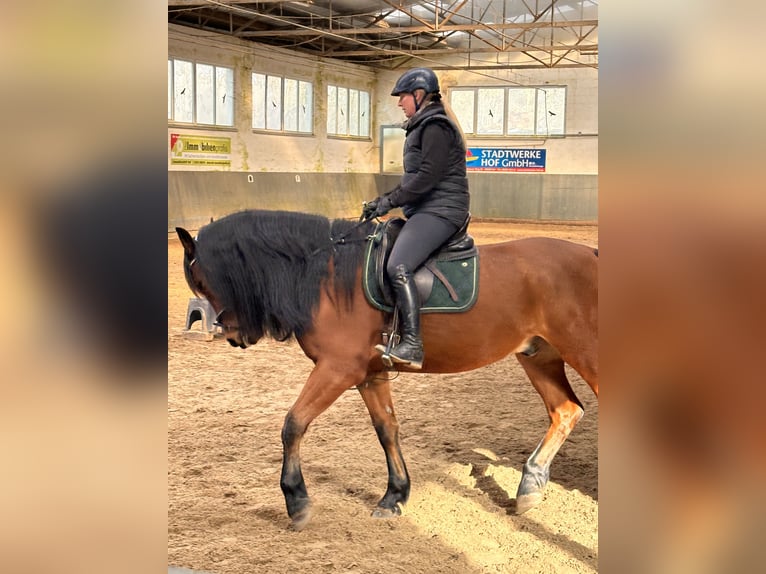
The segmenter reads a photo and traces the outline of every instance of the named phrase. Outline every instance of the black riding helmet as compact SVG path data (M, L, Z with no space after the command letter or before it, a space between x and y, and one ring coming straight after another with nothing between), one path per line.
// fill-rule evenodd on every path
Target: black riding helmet
M414 68L404 73L397 81L391 93L392 96L397 96L403 93L413 93L417 89L422 89L428 94L435 93L439 93L439 87L438 80L432 69L422 68Z

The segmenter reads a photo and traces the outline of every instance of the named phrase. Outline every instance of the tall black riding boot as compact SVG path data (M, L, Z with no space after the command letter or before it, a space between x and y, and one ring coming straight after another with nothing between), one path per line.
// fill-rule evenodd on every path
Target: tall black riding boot
M398 265L392 284L396 295L397 304L400 310L402 322L402 336L400 342L390 351L389 355L394 362L406 364L415 369L421 369L424 356L422 340L420 332L420 311L419 298L412 274L405 265Z

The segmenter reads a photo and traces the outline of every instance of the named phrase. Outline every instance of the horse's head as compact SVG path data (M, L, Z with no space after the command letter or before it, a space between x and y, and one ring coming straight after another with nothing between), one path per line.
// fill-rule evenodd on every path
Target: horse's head
M198 296L206 298L217 314L215 324L221 328L225 337L230 344L244 349L251 344L247 337L243 336L235 313L225 307L212 289L203 269L197 258L197 242L188 231L180 227L176 227L176 231L184 249L184 272L187 283L192 291Z
M324 216L282 211L246 210L230 214L202 227L195 239L183 228L175 228L184 249L184 269L187 282L194 293L207 299L218 315L217 319L228 341L234 346L243 347L255 345L264 335L282 342L293 336L300 337L311 329L324 286L333 285L338 299L350 303L359 284L357 277L372 222L365 223L365 228L346 220L330 221Z

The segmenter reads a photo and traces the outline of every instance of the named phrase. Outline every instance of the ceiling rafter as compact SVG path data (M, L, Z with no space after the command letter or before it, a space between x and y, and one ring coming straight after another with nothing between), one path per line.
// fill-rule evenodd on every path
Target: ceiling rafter
M404 26L384 28L362 28L332 29L333 34L344 36L350 36L364 34L373 34L382 35L391 34L460 31L475 31L480 30L493 31L510 29L527 30L542 28L564 28L584 26L598 26L598 20L578 20L547 22L520 23L476 24L456 24L444 26L436 30L431 26ZM293 36L308 35L322 31L318 29L310 30L302 29L295 29L246 32L243 36L253 38L276 36Z
M168 6L171 7L185 7L208 6L214 3L205 0L167 0ZM282 4L287 3L283 0L259 0L256 2L252 0L221 0L220 3L233 5L240 4Z
M405 0L314 0L288 2L272 0L168 0L168 19L171 23L234 36L245 42L258 42L310 55L347 61L372 67L394 68L404 66L415 57L435 69L440 65L440 58L451 57L449 67L459 69L488 69L578 67L598 68L598 4L592 0L474 0L415 1ZM497 53L498 57L495 62L470 57L473 52L478 55Z
M448 14L446 18L440 22L437 22L437 26L441 27L447 24L458 12L460 10L464 7L468 0L456 0L446 11ZM453 8L458 1L460 1L460 5L455 8Z
M598 44L592 44L582 45L578 43L573 45L537 46L532 46L516 47L500 50L493 48L453 48L448 50L427 48L412 50L413 56L426 55L435 55L440 54L449 55L469 53L522 52L526 51L555 52L569 52L577 49L591 51L597 50ZM352 50L340 52L335 51L335 55L344 57L351 56L371 56L380 53L381 49L376 50Z
M529 13L533 18L532 22L536 23L539 22L544 15L553 7L555 0L553 0L548 6L538 13L534 12L524 1L524 6L528 9ZM526 30L523 30L511 40L510 46L514 46L516 41L517 43L522 36L526 33Z
M577 43L568 50L565 54L561 55L558 59L553 65L554 66L562 60L573 50L578 49L582 51L583 49L588 50L598 50L598 44L594 45L586 46L582 45L582 41L595 29L593 29L587 33L583 36L578 39Z
M389 0L383 0L384 3L402 12L407 15L411 18L423 24L426 28L433 29L433 25L429 22L416 16L409 10L404 6L401 5L401 3L398 5L394 3Z
M477 34L476 30L472 30L467 32L471 36L497 50L499 48L488 40L482 37ZM491 4L487 4L479 18L479 21L483 20L484 16L489 9ZM497 33L497 31L493 29L493 31ZM502 35L502 32L499 33Z

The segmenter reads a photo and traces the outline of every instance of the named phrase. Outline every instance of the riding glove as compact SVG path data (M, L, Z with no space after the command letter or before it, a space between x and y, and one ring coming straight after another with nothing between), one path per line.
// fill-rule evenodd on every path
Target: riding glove
M392 208L390 199L386 196L376 198L371 201L364 204L362 215L362 219L366 221L387 214Z

